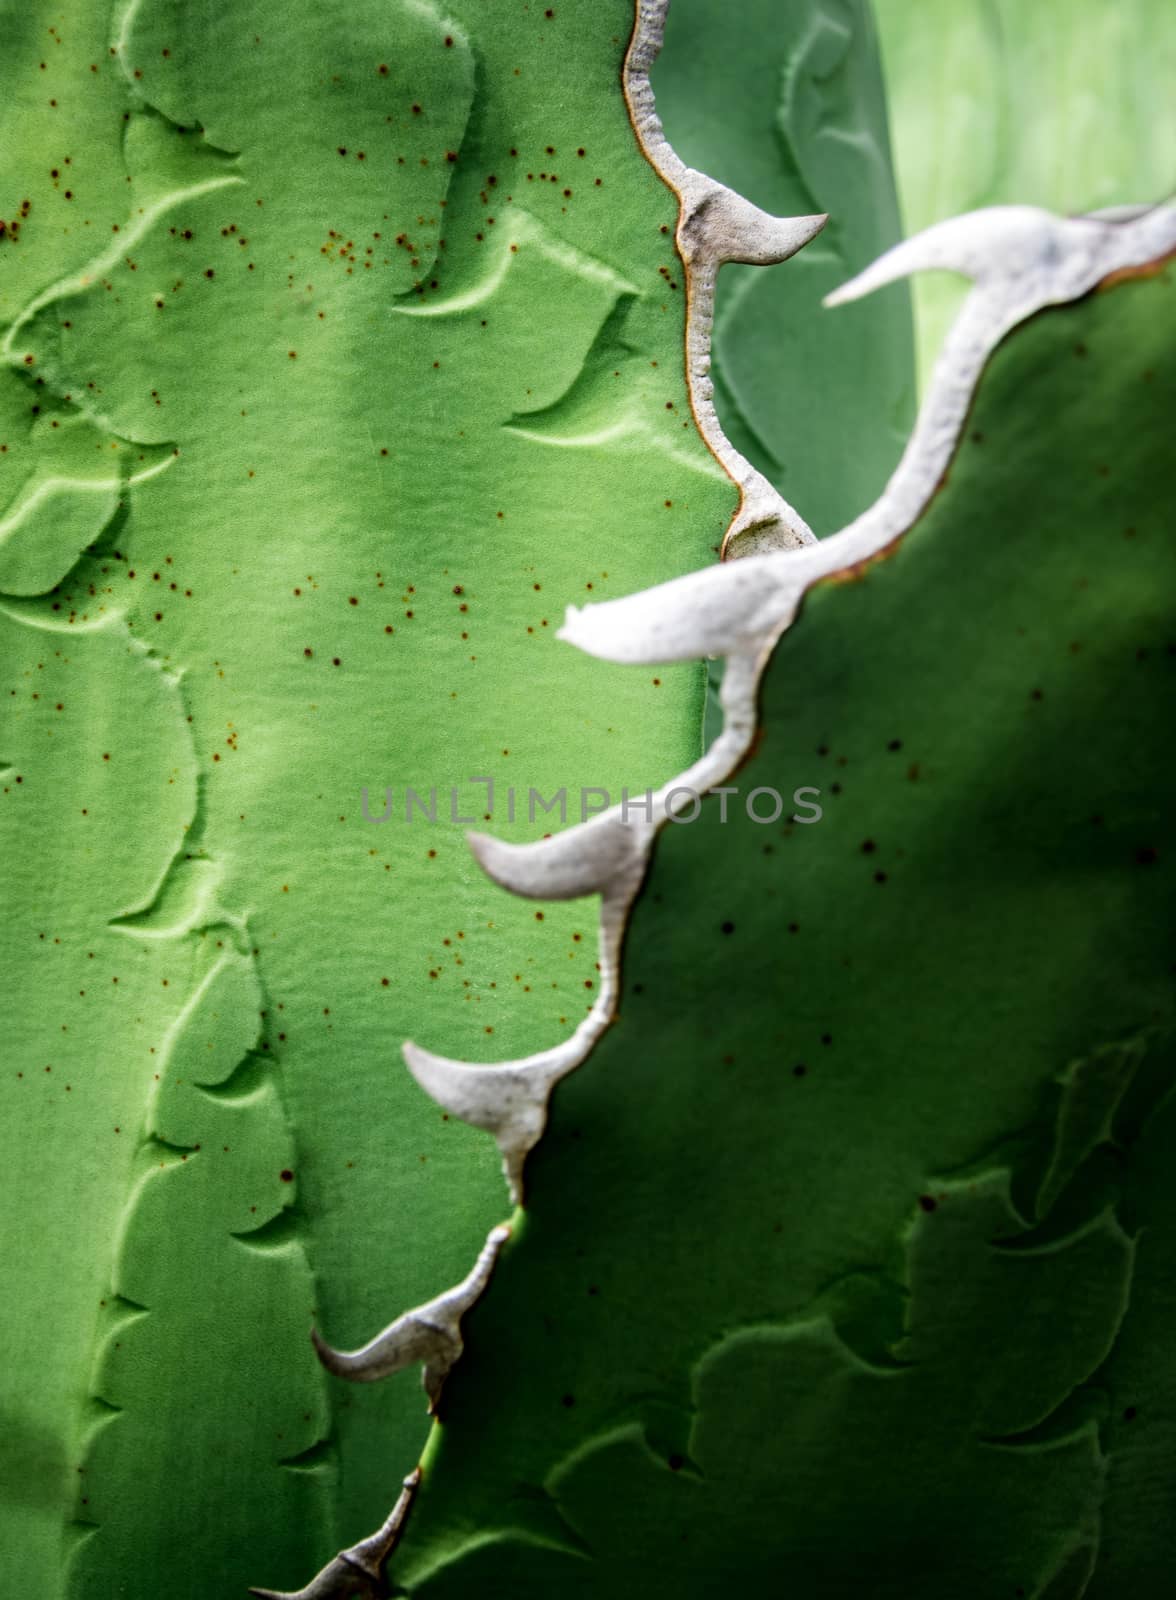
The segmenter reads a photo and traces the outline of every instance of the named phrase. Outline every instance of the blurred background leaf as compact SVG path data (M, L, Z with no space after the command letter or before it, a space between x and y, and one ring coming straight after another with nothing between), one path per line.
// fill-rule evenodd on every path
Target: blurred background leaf
M1176 31L1170 0L958 0L929 4L924 0L873 0L881 42L903 221L908 236L952 215L995 204L1034 204L1063 214L1121 205L1155 203L1176 193ZM915 286L920 372L924 382L966 286L951 275L922 276Z

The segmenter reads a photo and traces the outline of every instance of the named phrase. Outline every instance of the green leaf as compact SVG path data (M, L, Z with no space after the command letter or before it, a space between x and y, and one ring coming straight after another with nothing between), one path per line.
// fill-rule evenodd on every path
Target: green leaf
M594 907L503 904L470 862L455 815L506 822L507 787L517 787L516 837L534 833L527 797L590 786L642 785L694 755L704 679L694 663L636 676L554 650L552 636L566 603L632 589L704 564L721 541L738 497L695 431L684 375L685 295L667 293L679 204L640 150L620 86L632 5L538 8L369 0L348 9L145 0L129 8L14 13L3 73L6 132L3 424L4 844L10 889L1 936L8 995L2 1204L10 1233L0 1394L8 1517L0 1587L73 1600L235 1593L251 1582L292 1583L383 1518L428 1422L415 1371L357 1399L317 1365L308 1330L345 1345L459 1277L503 1206L495 1153L427 1102L396 1057L410 1034L458 1051L535 1049L575 1027L594 998ZM407 788L437 798L438 822L406 821ZM46 514L27 512L40 482L58 483Z

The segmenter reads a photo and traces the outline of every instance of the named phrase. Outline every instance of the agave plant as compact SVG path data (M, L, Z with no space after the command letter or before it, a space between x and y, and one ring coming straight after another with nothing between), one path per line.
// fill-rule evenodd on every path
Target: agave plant
M0 1569L5 1590L56 1600L295 1593L309 1597L774 1594L1160 1596L1172 1571L1168 1241L1170 764L1159 732L1172 655L1162 508L1170 485L1173 212L1163 206L1067 220L1014 203L947 222L919 208L918 117L916 8L858 2L722 8L697 0L522 5L404 0L354 9L135 0L6 17L0 608L9 683L2 739L8 1012ZM935 267L973 279L914 416L915 354L906 276ZM1108 162L1082 207L1162 194L1163 109L1148 165ZM951 189L952 202L1051 201L1010 157L1001 193ZM885 61L911 239L901 244L881 62Z

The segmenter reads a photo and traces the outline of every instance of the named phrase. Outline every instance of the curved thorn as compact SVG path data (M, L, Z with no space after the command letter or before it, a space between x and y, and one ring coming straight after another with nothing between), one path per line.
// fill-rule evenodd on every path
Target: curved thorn
M975 211L937 223L895 245L849 281L824 298L825 307L835 307L864 297L877 289L922 271L947 270L981 283L1011 274L1019 257L1042 259L1049 255L1054 231L1065 224L1051 213L1033 206L1004 206Z
M794 217L772 216L727 187L688 169L682 185L684 208L678 231L679 245L688 264L701 259L714 266L730 262L773 266L790 258L821 232L828 220L828 214Z
M485 833L470 832L467 837L473 855L490 878L520 897L565 900L601 892L625 870L639 866L643 848L637 825L627 820L617 806L571 829L525 844L512 844Z
M587 1026L581 1023L581 1030L550 1050L518 1061L488 1065L471 1064L436 1055L408 1041L401 1052L415 1080L435 1102L455 1117L493 1134L501 1153L512 1200L518 1205L522 1197L522 1173L525 1160L545 1129L549 1095L556 1082L579 1063L583 1054L581 1031Z
M1104 275L1124 265L1162 255L1173 248L1174 213L1170 207L1117 207L1113 216L1096 214L1064 218L1030 205L986 208L940 222L901 242L824 300L831 307L854 301L883 286L923 270L951 270L972 279L979 288L1002 286L1003 299L1033 308L1077 297Z
M599 658L626 664L653 664L754 650L772 638L791 613L805 587L828 566L825 543L805 550L751 556L732 564L687 575L633 595L580 608L569 607L558 637Z
M334 1350L312 1327L311 1336L320 1361L334 1375L355 1382L375 1382L420 1360L423 1364L422 1382L429 1399L429 1409L434 1410L445 1378L463 1349L459 1320L481 1293L490 1277L499 1252L510 1234L509 1226L501 1225L491 1231L470 1273L460 1284L420 1306L403 1313L369 1343L353 1353Z
M335 1556L306 1587L296 1592L280 1592L254 1587L247 1592L258 1600L379 1600L385 1593L384 1568L399 1539L421 1477L419 1466L404 1479L402 1491L386 1521L374 1534Z

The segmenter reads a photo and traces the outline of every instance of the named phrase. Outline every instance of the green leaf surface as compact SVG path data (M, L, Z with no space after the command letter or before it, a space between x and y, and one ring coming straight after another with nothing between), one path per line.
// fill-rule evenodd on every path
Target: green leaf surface
M1173 675L1172 461L1162 424L1176 397L1176 290L1170 269L1035 317L992 357L950 472L922 519L881 559L816 586L776 650L761 691L762 736L738 787L820 788L821 822L755 825L737 800L707 798L698 821L664 831L628 929L619 1017L585 1063L555 1089L548 1133L527 1166L527 1205L484 1298L467 1317L465 1358L448 1383L417 1506L392 1570L414 1597L796 1594L926 1597L1165 1595L1171 1574L1173 1403L1165 1250L1171 1233L1172 983L1173 759L1164 733Z
M569 1033L593 998L595 907L505 903L470 861L456 816L483 818L495 779L494 826L507 832L505 789L517 786L516 835L533 836L527 793L595 786L643 785L694 755L704 684L693 664L637 677L556 651L552 637L566 603L626 591L706 563L733 513L736 493L696 434L684 383L684 295L667 292L678 203L641 154L620 88L633 11L624 0L556 8L399 0L347 9L141 0L132 6L6 9L4 128L3 336L0 570L6 1011L3 1191L6 1305L0 1378L6 1504L0 1589L73 1600L241 1593L248 1582L292 1583L384 1517L428 1424L416 1371L358 1395L324 1376L307 1337L312 1320L344 1346L459 1278L504 1204L494 1152L431 1105L400 1064L399 1043L413 1034L457 1051L528 1051ZM437 796L438 822L405 821L406 787Z

